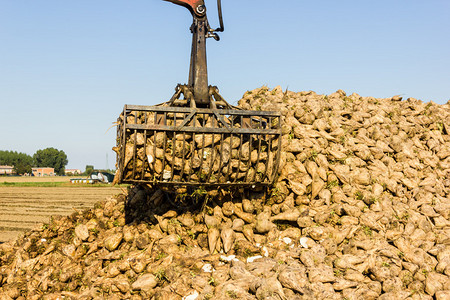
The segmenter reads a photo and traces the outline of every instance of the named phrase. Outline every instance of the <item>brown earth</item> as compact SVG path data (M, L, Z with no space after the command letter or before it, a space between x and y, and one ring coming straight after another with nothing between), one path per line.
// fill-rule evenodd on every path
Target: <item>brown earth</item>
M109 196L117 194L122 190L117 187L99 187L85 186L51 187L21 187L14 186L10 187L0 187L0 243L16 238L22 232L33 228L36 224L44 222L48 223L51 216L60 215L68 215L72 213L76 210L80 211L92 207L95 202L102 200ZM0 178L4 182L60 182L61 177L35 179L32 181L28 178L18 177L12 177L10 178Z
M32 183L41 182L70 182L71 177L72 178L79 178L80 176L76 177L60 176L47 176L43 177L25 176L0 176L0 183L7 182L11 182L18 183L16 182L25 183L34 182Z

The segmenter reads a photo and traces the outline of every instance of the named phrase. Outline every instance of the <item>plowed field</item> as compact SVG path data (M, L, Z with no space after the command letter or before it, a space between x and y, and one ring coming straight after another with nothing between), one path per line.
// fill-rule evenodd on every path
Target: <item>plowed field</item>
M48 222L50 217L54 215L68 215L77 210L82 210L86 208L92 207L94 203L107 197L121 192L121 188L108 186L103 187L87 186L70 186L68 182L68 185L53 187L0 186L0 243L15 238L23 231L33 228L37 224L43 222ZM52 179L54 183L58 179ZM13 182L9 178L8 182ZM24 182L17 179L15 181Z

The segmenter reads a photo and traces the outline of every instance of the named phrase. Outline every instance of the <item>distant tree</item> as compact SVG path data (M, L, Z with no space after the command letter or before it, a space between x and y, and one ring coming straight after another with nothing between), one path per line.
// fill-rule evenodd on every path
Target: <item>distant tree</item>
M68 163L67 156L64 151L53 148L48 148L41 150L37 150L33 157L34 162L35 166L40 167L50 167L54 168L56 174L60 175L64 175L65 167Z
M26 173L31 174L32 170L32 158L33 157L29 156L29 159L19 159L15 165L14 166L14 170L16 174L21 175L25 174Z
M93 173L94 167L93 165L86 165L86 166L85 170L84 175L89 176Z
M32 163L33 165L33 159L31 156L24 153L20 153L16 151L6 151L0 150L0 165L9 165L14 167L14 172L19 175L22 175L26 173L31 173Z

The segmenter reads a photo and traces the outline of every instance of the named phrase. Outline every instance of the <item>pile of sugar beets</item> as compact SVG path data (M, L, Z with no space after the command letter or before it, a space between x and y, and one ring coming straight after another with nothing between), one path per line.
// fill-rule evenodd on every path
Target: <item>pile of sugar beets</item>
M282 159L277 182L268 195L263 192L247 192L235 196L218 191L208 197L207 205L195 210L178 210L171 205L162 191L139 186L132 188L125 194L99 202L91 209L64 217L55 217L14 241L0 245L0 299L331 299L450 299L450 104L424 103L415 99L359 97L356 93L348 96L341 90L327 96L309 92L293 92L263 87L246 93L239 104L243 109L280 110L283 115Z

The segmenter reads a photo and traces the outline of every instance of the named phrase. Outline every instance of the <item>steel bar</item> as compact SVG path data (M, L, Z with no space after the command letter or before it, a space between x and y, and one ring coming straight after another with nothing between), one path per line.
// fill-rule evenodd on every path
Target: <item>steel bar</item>
M144 124L128 124L126 129L151 130L166 131L179 132L183 132L189 133L187 132L204 133L217 133L244 134L275 135L279 134L279 129L261 129L239 128L233 128L229 129L225 128L195 127L189 127L187 126L183 127L162 125Z
M157 161L156 154L156 142L157 130L154 130L154 136L153 134L154 139L153 146L153 154L154 152L153 159L153 168L155 174L156 172L156 159ZM155 112L154 116L154 120L156 124L157 119L157 115Z
M251 167L251 161L252 145L252 141L253 135L250 135L249 140L249 146L248 163L248 167L245 174L244 181L245 182L249 181L248 180L248 177L249 171Z
M169 182L165 181L167 182L158 182L155 184L162 186L175 187L180 186L178 187L189 186L198 186L221 187L239 187L258 186L267 186L272 185L272 182L257 182L253 183L245 182L236 182L238 183L232 182L219 183L193 182L183 182L177 181ZM142 180L128 180L127 183L146 184L150 183L148 182L150 181Z
M160 176L160 180L163 181L164 181L165 166L166 158L165 156L167 144L167 132L164 132L163 152L162 167L162 171ZM165 112L164 111L163 120L164 125L168 124L167 123L167 113Z
M234 182L237 182L237 180L239 176L241 160L242 160L242 151L243 139L243 135L240 135L240 143L238 149L238 161L237 170L235 174L235 177ZM241 122L242 120L242 115L241 117Z
M144 151L143 160L143 164L141 172L141 179L144 179L145 175L145 160L146 162L146 159L149 164L148 159L146 152L147 146L147 130L144 130L144 143L143 147ZM145 113L144 116L144 122L147 123L147 113Z
M137 111L160 112L180 112L191 113L194 109L195 113L204 114L202 113L212 114L216 112L220 115L233 115L237 116L241 115L252 116L275 116L282 117L280 112L269 111L247 110L222 109L218 109L196 108L182 107L160 106L155 106L133 105L125 105L125 109L129 111Z

